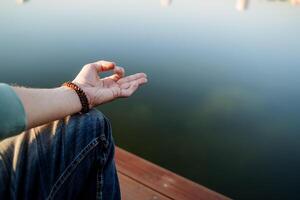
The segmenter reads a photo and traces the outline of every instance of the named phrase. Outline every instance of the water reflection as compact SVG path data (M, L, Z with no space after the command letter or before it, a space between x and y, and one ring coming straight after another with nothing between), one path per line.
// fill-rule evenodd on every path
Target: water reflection
M248 9L249 7L250 0L237 0L236 3L236 10L240 11L244 11ZM299 5L300 5L300 0L267 0L270 2L288 2L292 5L294 6Z
M300 5L300 0L290 0L291 4L294 5Z
M16 3L19 5L23 4L27 2L29 2L29 0L16 0Z
M249 7L250 0L237 0L235 6L236 10L240 11L244 11L248 9ZM270 2L289 2L292 6L300 5L300 0L267 0ZM167 7L171 6L172 2L172 0L160 0L160 3L161 7ZM19 5L21 5L27 2L29 2L29 0L16 0L16 3Z
M172 2L172 0L160 0L160 3L161 7L167 7L171 6ZM27 2L29 2L29 0L16 0L16 3L19 5L21 5Z
M300 4L300 0L267 0L270 2L288 2L292 5L299 5Z

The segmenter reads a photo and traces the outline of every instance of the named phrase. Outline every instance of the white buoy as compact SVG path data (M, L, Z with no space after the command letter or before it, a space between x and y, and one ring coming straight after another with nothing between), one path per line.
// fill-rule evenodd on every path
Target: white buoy
M237 0L236 5L236 9L239 11L244 11L248 8L249 0Z
M172 1L173 0L160 0L161 6L164 7L169 7L171 5Z

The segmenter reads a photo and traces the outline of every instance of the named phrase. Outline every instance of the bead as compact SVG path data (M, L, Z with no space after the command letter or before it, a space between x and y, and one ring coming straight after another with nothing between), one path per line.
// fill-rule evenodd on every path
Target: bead
M70 88L74 90L77 94L80 100L82 107L81 111L79 112L84 113L90 112L89 111L89 103L86 95L82 89L78 86L75 84L71 82L67 82L62 85Z

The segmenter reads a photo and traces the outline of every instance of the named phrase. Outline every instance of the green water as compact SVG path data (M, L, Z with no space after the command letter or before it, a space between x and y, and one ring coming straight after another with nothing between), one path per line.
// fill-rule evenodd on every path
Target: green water
M288 1L271 1L263 0L243 1L225 0L177 0L169 1L113 0L109 1L97 0L32 0L18 3L11 0L0 0L0 82L15 83L32 87L55 87L67 80L71 80L85 63L101 59L112 60L127 69L127 74L142 71L148 73L149 83L128 100L124 99L99 107L112 121L115 140L118 145L149 160L221 193L236 199L300 199L300 64L300 6L294 6Z

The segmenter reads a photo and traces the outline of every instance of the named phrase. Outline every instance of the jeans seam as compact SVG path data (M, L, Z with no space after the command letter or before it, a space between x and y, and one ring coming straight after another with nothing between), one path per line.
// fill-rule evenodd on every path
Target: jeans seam
M67 167L62 173L55 183L54 184L47 198L45 199L49 200L53 199L56 194L61 187L74 171L76 168L81 162L88 154L91 150L95 148L99 143L99 137L98 137L94 139L82 150L80 152Z
M102 195L103 179L103 169L101 168L99 168L97 172L97 181L96 196L96 200L102 200Z

